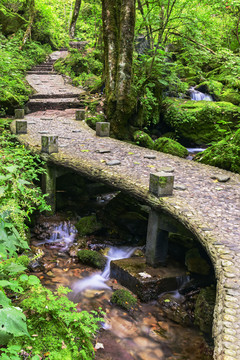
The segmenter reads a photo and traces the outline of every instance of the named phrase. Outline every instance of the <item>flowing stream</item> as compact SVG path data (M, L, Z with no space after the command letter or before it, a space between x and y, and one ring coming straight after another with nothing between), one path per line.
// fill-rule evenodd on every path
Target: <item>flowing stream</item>
M107 262L105 267L102 273L100 274L94 274L82 280L77 281L73 286L72 288L75 294L83 291L87 289L98 289L96 290L105 289L109 289L110 291L110 288L106 283L107 280L109 280L110 274L110 262L113 260L118 260L128 258L132 255L136 248L130 247L110 247L107 256Z
M203 93L199 91L195 90L195 88L194 87L190 87L189 91L190 93L191 100L200 101L213 101L213 99L211 95Z
M138 302L138 308L131 314L112 304L110 300L114 290L124 288L115 280L109 278L110 270L110 261L130 257L135 249L127 247L110 247L107 256L108 260L104 272L98 272L94 269L78 262L77 258L69 255L75 242L76 230L70 222L56 222L56 218L54 218L55 223L43 224L43 234L38 230L32 238L32 245L43 251L42 265L38 268L34 268L33 273L39 277L44 285L53 290L60 285L66 286L74 290L68 297L75 302L79 311L85 310L89 311L94 310L98 311L100 306L106 314L105 322L95 341L96 355L95 360L118 360L122 359L127 360L211 360L212 356L203 338L196 329L184 327L166 318L157 300L147 303ZM187 279L179 277L178 281L180 285ZM178 297L177 291L174 296ZM51 231L47 231L48 226Z

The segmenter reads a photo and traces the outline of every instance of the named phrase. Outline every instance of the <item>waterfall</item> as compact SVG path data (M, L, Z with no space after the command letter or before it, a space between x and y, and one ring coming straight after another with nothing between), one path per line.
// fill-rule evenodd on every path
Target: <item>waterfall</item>
M52 245L62 243L63 245L62 249L60 250L64 251L67 250L69 246L71 246L75 239L77 233L77 229L75 227L72 223L68 221L64 221L54 227L54 229L51 234L50 238L45 240L38 243L38 245L46 244L47 243Z
M94 274L84 279L77 281L73 286L73 290L76 294L77 293L81 292L87 289L94 289L98 290L103 289L110 289L110 287L106 284L104 283L109 279L110 273L110 262L113 260L118 260L128 258L132 255L136 248L128 247L110 247L107 257L107 262L102 274Z
M191 100L200 101L213 101L213 99L211 95L203 93L199 91L195 90L195 88L194 87L190 87L189 91L190 93Z

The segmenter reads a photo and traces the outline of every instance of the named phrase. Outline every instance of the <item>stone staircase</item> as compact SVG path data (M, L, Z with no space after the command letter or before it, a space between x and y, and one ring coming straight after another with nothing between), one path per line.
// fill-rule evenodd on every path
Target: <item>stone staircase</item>
M47 61L41 64L34 67L29 71L27 73L27 82L31 85L35 92L31 97L27 105L29 112L43 111L50 110L64 110L70 108L83 108L83 103L79 99L80 95L84 92L82 89L74 87L66 82L63 77L55 72L53 67L54 63L57 59L66 55L66 51L62 50L57 52L53 55L51 55Z

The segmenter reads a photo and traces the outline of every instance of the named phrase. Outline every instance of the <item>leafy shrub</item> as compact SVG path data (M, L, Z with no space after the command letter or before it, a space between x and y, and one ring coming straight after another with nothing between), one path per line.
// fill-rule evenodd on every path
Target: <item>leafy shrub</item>
M42 62L51 49L49 45L43 46L36 42L28 42L22 51L19 50L23 36L23 32L21 30L9 40L0 33L0 50L1 54L0 61L0 71L1 75L0 88L0 115L4 115L7 113L12 114L15 107L23 107L32 91L30 87L25 80L24 76L26 71L31 68L34 64Z
M137 299L127 290L123 289L119 289L114 292L111 298L111 302L118 305L123 308L129 311L129 310L133 310L136 306L137 302Z
M22 349L31 356L38 354L52 360L63 359L86 359L86 360L94 358L94 351L92 341L99 327L99 322L103 320L95 310L90 313L84 311L78 312L76 308L77 305L72 302L65 296L70 290L66 288L60 287L54 293L40 285L35 285L24 294L24 298L19 305L23 309L27 316L27 322L29 333L31 338L25 336L14 340L11 344L20 344Z
M2 156L0 158L0 191L1 213L0 212L2 234L3 232L5 234L1 240L6 242L8 236L9 246L11 246L11 241L20 241L20 235L23 240L26 239L24 221L37 209L41 211L49 209L45 201L45 197L42 193L40 188L34 185L34 181L36 182L40 174L44 173L43 162L41 161L39 156L34 156L23 146L15 142L15 136L11 135L7 132L3 132L2 136L0 139L0 148ZM24 249L25 247L24 242L22 244ZM12 222L13 226L10 225Z

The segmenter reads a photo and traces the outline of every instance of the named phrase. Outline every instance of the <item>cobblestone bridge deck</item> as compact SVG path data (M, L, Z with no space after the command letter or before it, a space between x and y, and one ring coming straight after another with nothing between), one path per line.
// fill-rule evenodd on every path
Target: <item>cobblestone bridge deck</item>
M217 296L214 316L213 333L215 344L214 358L220 360L240 360L240 354L240 192L240 175L154 151L150 150L109 138L101 138L96 136L94 131L81 121L75 121L75 109L68 109L64 110L53 110L37 111L24 117L28 124L28 135L18 135L19 140L30 147L34 152L41 153L41 136L45 134L58 135L59 152L48 155L44 155L50 163L63 166L89 177L125 191L154 208L166 212L178 220L195 235L207 251L213 263L217 280ZM174 187L173 196L158 198L150 194L148 190L150 173L159 171L164 167L170 167L174 169ZM54 84L59 90L58 79L59 75L43 74L36 80L36 74L29 74L28 80L34 88L33 79L39 84L45 80L46 87L38 84L35 89L39 92L39 85L45 92L51 77L55 77L51 82L51 90L54 94ZM229 180L225 182L218 181L222 175L229 176ZM119 165L111 165L111 160L119 160ZM74 92L67 84L67 91ZM16 126L13 121L12 130ZM60 90L65 89L62 84Z

